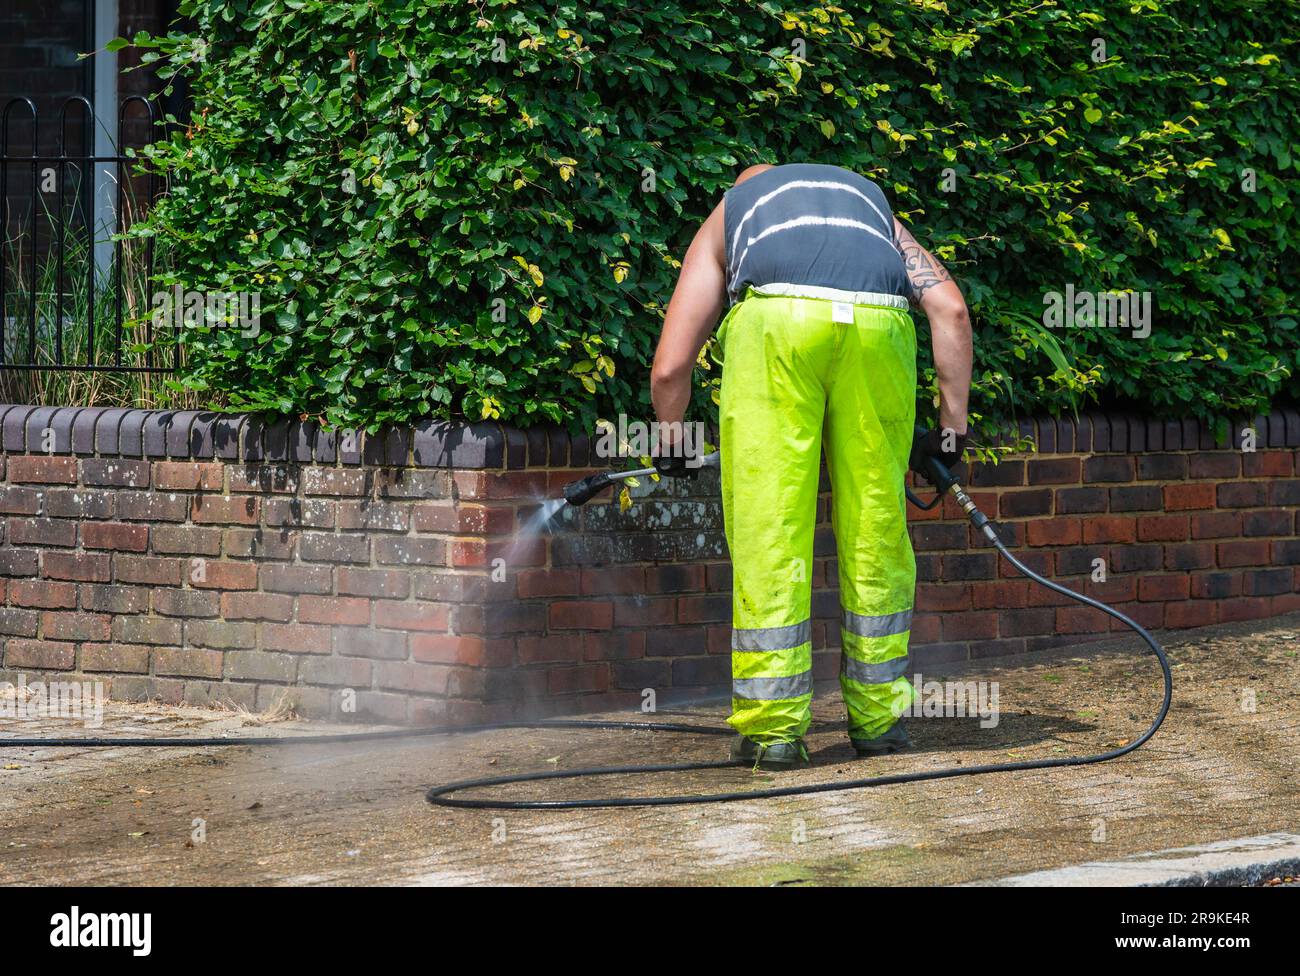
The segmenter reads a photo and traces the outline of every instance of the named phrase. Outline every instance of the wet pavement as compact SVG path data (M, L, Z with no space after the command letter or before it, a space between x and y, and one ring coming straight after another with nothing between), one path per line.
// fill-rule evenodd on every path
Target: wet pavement
M331 746L123 749L0 748L0 884L946 884L985 880L1204 842L1296 829L1300 735L1300 616L1165 636L1176 680L1173 709L1157 737L1131 756L1098 765L954 779L713 806L512 812L435 809L422 799L427 786L452 780L546 769L717 759L726 748L725 738L642 732L545 730L496 732ZM1132 642L998 661L925 679L997 683L1000 707L996 726L974 716L909 719L916 750L878 759L857 761L846 743L838 694L819 694L810 744L814 767L781 775L733 769L512 786L511 797L567 797L741 790L954 766L1092 753L1118 747L1141 733L1160 703L1159 669ZM93 733L61 721L0 719L0 736L55 734L144 735L294 734L337 728L298 721L247 724L247 716L207 709L110 704L103 728ZM653 716L619 714L605 717L721 724L725 710L714 705Z

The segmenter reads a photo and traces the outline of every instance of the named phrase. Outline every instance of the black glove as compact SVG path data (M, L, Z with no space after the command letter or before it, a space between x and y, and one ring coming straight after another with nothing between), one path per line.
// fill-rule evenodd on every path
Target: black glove
M927 430L917 425L909 461L909 467L913 472L929 481L929 476L925 463L926 457L936 457L949 471L961 461L968 434L955 434L946 438L944 430ZM943 450L945 439L953 445L953 451Z
M694 480L698 477L699 465L692 467L687 465L688 458L681 456L665 455L653 457L653 466L661 477L682 477Z

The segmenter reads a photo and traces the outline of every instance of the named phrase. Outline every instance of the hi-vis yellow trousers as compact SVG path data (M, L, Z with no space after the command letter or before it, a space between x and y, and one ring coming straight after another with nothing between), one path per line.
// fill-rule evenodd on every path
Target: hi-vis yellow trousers
M851 739L871 739L887 731L916 694L906 675L915 582L915 560L906 528L904 482L913 435L916 390L915 331L904 301L893 296L838 292L799 286L766 286L761 293L752 289L728 313L718 334L723 357L720 418L721 477L726 536L733 565L733 713L728 722L740 733L761 744L799 739L808 729L813 686L811 642L811 583L821 455L824 449L830 477L841 603L841 683Z

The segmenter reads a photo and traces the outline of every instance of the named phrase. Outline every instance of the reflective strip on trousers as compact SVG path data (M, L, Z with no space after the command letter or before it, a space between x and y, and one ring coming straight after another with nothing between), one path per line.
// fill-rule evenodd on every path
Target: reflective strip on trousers
M737 651L771 651L797 648L811 640L811 620L805 620L797 624L767 628L732 628L732 650Z
M777 701L791 699L811 694L813 690L812 671L806 671L800 674L784 677L733 678L733 697L753 701Z
M866 615L844 610L842 614L842 627L849 633L868 638L881 637L899 634L910 630L913 610L909 609L883 615Z
M910 665L910 655L907 654L881 662L864 662L850 656L846 653L841 654L841 674L849 679L859 683L869 685L889 683L905 675Z

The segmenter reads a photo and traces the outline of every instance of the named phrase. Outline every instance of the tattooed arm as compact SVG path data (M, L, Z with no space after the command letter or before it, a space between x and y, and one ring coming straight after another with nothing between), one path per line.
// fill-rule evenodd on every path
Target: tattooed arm
M972 334L969 313L960 290L946 268L895 218L895 243L903 259L912 289L911 302L926 314L930 324L933 352L940 396L939 424L942 429L950 428L960 435L967 432L967 413L972 364Z

